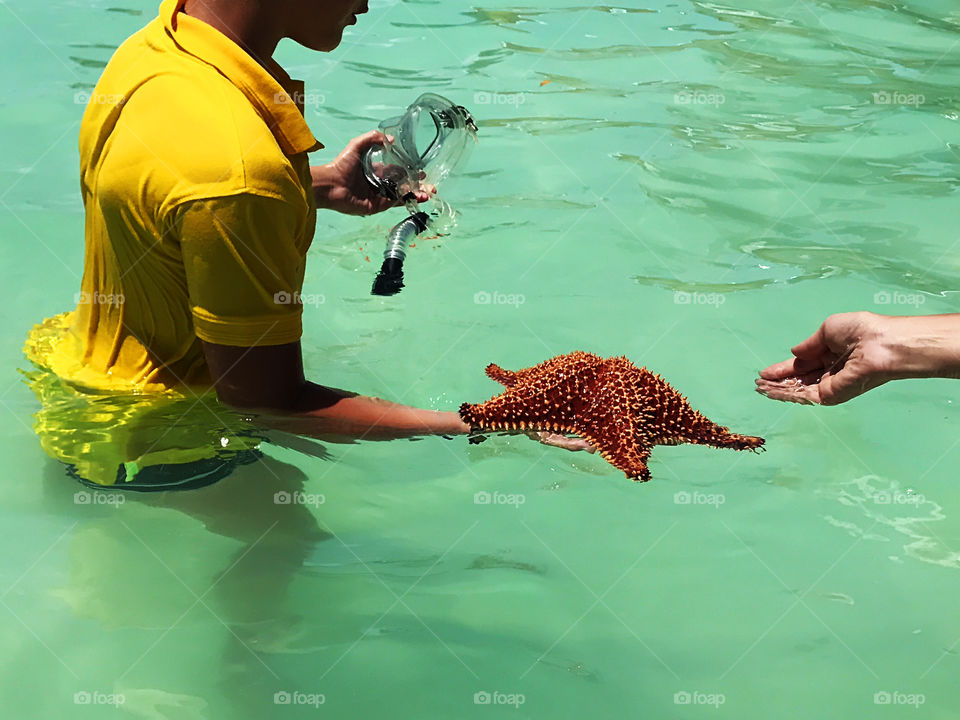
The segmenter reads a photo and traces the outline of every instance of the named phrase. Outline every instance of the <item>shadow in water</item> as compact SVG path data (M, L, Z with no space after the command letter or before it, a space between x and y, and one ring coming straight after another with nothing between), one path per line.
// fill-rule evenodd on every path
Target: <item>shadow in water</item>
M189 491L133 492L87 489L68 477L61 462L47 462L44 474L44 501L49 510L84 516L68 539L70 564L66 586L53 591L78 617L98 622L104 647L93 649L92 657L105 656L117 676L109 677L105 666L94 662L100 684L110 683L127 699L121 709L129 716L148 718L206 718L228 710L233 718L262 718L275 709L273 694L287 685L274 660L298 640L298 617L287 605L288 588L316 544L333 537L321 528L309 504L277 501L303 492L306 476L299 468L265 456L258 462L241 467L215 485ZM93 499L86 507L76 504L75 493L114 499L111 506ZM118 642L131 652L116 652Z

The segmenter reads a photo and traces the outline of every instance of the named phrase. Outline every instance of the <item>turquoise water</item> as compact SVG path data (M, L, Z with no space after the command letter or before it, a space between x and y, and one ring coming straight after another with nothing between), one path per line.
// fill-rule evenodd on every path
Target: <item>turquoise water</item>
M22 340L32 323L71 307L83 260L76 140L81 104L116 44L155 15L154 3L5 1L0 10L7 84L0 103L0 220L6 299L1 306L5 464L2 519L9 547L0 564L0 702L11 717L100 717L107 713L144 718L392 717L954 718L960 665L960 496L955 382L900 382L829 410L776 404L751 391L756 370L780 359L830 312L863 309L900 315L957 310L960 13L948 2L684 2L638 7L376 2L331 57L283 45L278 59L309 86L307 118L325 146L316 163L429 89L472 108L483 138L465 174L441 189L463 215L452 237L418 243L407 261L407 289L390 300L368 295L385 229L401 212L364 220L321 214L304 290L327 298L306 316L305 360L314 380L417 405L448 409L495 393L482 368L491 361L516 369L574 349L624 355L663 374L709 417L738 431L766 436L769 452L754 456L686 446L657 449L650 484L632 484L597 457L556 451L520 437L333 445L263 445L267 459L208 489L179 495L75 497L80 488L44 455L30 427L37 402L18 374ZM277 492L300 492L301 505L274 503ZM513 503L477 504L479 491Z

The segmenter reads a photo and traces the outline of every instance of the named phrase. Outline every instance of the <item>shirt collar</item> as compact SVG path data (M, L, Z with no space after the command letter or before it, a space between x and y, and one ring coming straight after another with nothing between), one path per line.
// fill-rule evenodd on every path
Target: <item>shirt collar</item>
M164 0L159 8L160 18L168 35L181 49L214 67L237 87L248 99L267 124L285 154L292 155L323 149L323 145L316 140L303 115L304 82L292 79L272 58L268 63L280 82L238 45L207 23L179 12L186 0Z

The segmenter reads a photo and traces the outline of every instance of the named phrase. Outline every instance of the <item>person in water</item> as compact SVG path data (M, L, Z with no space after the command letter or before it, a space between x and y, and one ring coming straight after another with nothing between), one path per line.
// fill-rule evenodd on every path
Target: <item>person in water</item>
M891 380L913 378L960 378L960 314L904 317L884 316L868 312L850 312L830 316L813 335L792 349L793 357L766 368L755 382L757 391L772 399L808 404L835 405L845 402Z
M330 164L310 166L309 153L321 149L303 115L304 84L291 78L272 58L280 39L289 38L310 50L330 52L340 44L344 29L369 9L365 0L163 0L158 17L119 46L94 89L80 129L81 184L85 211L85 269L76 311L51 318L35 328L27 344L27 356L70 388L135 395L142 400L135 414L157 413L142 397L173 390L206 406L203 389L214 388L221 404L255 412L264 425L315 437L341 436L377 439L469 433L459 414L416 408L331 388L305 379L301 349L305 257L313 239L318 208L357 216L383 212L396 204L378 195L364 176L360 159L369 148L391 140L375 130L354 138ZM74 420L87 431L51 432L54 424L64 431L64 414L47 407L40 418L46 450L74 467L78 463L110 484L128 481L131 456L139 458L159 441L123 423L109 429ZM583 441L544 434L539 440L573 449L590 449ZM113 449L93 462L90 449L107 433ZM34 384L43 401L55 396L48 378ZM426 201L433 189L426 187L417 200ZM168 455L162 458L167 465L183 461ZM222 415L211 410L210 415L221 426ZM117 433L129 435L118 448ZM189 436L171 444L183 448Z

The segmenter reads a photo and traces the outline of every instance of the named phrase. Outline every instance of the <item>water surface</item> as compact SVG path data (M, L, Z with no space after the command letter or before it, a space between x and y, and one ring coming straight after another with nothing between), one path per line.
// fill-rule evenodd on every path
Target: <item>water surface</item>
M321 213L304 289L327 299L305 317L304 358L315 381L441 410L495 393L483 366L523 367L574 348L626 356L661 373L717 422L768 438L762 456L675 446L655 451L651 484L632 484L598 458L555 451L521 438L340 445L263 445L267 460L204 492L90 501L41 449L30 427L38 404L20 376L22 339L33 322L70 308L83 265L76 137L83 101L117 43L155 15L154 3L6 1L0 11L8 91L0 98L0 259L5 267L3 333L4 526L9 547L0 566L1 699L16 717L99 717L110 708L84 706L122 694L121 715L144 718L395 717L910 717L953 718L960 661L960 489L957 484L957 384L948 381L900 382L830 410L775 404L751 392L754 372L779 359L831 312L862 309L900 314L956 311L960 14L950 2L685 2L631 6L376 1L333 56L282 45L278 59L308 86L307 120L327 147L314 161L328 162L344 144L429 89L471 107L483 138L465 174L442 189L463 215L452 237L418 242L407 260L407 289L389 300L368 295L385 230L401 213L360 220ZM512 504L477 504L477 492L517 496ZM298 702L326 700L323 705L276 706L278 691ZM276 503L276 493L298 493L304 504Z

